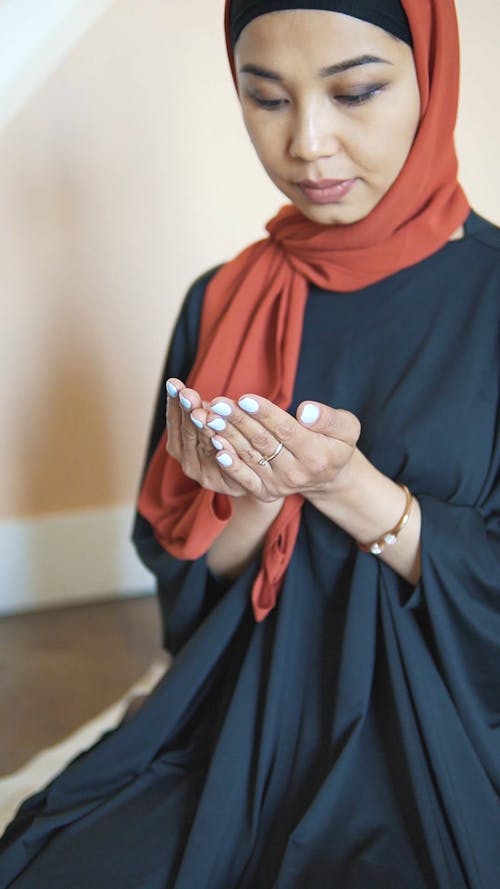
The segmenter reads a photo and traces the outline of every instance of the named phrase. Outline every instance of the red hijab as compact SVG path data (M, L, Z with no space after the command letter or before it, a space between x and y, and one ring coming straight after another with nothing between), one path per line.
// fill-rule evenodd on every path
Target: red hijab
M293 206L286 206L266 225L270 236L252 245L218 271L207 287L203 306L197 358L186 383L208 400L222 394L234 399L246 392L256 392L286 410L292 399L309 283L331 291L355 291L425 259L443 246L468 215L469 205L457 181L457 164L453 136L458 103L459 69L458 31L453 0L402 0L410 24L421 99L421 122L407 161L393 186L367 218L348 226L323 226L308 220ZM184 475L178 462L166 453L166 432L162 437L147 470L138 503L139 512L152 524L157 541L175 557L193 560L206 553L231 517L231 498L204 490ZM295 494L287 498L280 513L267 533L258 574L251 591L255 620L262 620L273 608L296 542L303 499ZM231 2L226 0L226 35ZM234 60L228 39L230 63L234 74Z

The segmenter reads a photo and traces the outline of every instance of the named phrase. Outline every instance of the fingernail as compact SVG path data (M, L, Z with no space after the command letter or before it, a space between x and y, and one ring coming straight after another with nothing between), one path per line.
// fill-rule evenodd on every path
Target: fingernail
M300 416L300 420L306 424L313 424L319 418L320 412L319 408L315 405L311 404L306 404L303 409Z
M215 413L221 416L226 417L231 415L232 411L231 407L227 404L223 402L217 402L216 404L212 405L210 409Z
M204 425L202 421L190 414L190 418L193 424L199 429L203 429Z
M214 437L210 439L213 446L216 450L221 450L223 449L223 445L219 440Z
M187 410L191 409L192 406L190 401L184 396L180 395L179 398L181 404L183 408Z
M226 430L226 424L222 418L217 417L206 424L212 430L219 432Z
M229 467L233 465L233 461L229 454L221 453L216 455L216 460L224 467Z
M238 402L239 407L246 412L251 413L256 413L259 408L259 403L254 399L250 397L242 397Z
M167 392L170 397L175 398L178 396L178 391L174 385L169 381L167 381L166 384L166 388Z

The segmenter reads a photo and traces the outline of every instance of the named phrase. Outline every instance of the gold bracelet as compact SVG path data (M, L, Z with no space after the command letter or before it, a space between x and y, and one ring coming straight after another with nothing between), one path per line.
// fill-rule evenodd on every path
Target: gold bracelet
M380 555L386 545L393 545L397 540L398 536L409 520L413 501L413 496L406 485L401 484L400 486L405 493L406 497L406 503L402 517L394 528L382 535L382 537L371 543L365 544L358 543L359 549L364 552L369 552L375 555Z

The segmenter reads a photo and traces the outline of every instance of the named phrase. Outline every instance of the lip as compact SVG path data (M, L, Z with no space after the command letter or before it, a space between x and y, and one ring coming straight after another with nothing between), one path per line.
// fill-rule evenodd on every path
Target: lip
M309 201L316 204L325 204L338 203L344 199L349 193L357 182L357 178L341 180L336 179L312 180L304 180L296 184Z

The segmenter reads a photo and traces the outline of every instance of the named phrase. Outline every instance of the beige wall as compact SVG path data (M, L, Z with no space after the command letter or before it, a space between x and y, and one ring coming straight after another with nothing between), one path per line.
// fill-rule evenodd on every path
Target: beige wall
M2 372L0 376L0 520L131 501L134 495L154 393L168 335L184 291L196 274L231 255L262 232L262 224L283 201L261 172L244 135L224 56L221 26L223 0L117 0L0 136L0 276ZM463 181L477 210L500 223L499 117L497 60L500 11L498 0L459 0L464 58L462 105L458 136Z

